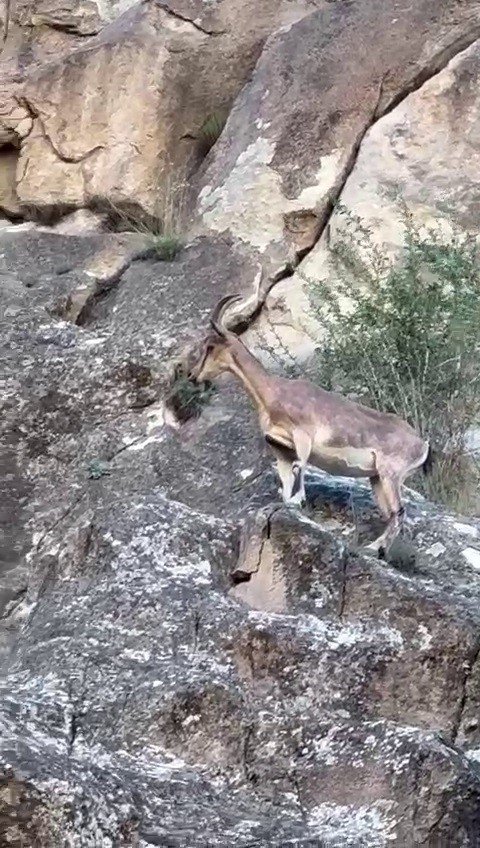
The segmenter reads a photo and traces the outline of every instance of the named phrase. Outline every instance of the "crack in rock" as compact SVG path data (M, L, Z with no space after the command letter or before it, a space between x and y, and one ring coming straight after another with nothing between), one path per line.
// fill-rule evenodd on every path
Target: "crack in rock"
M54 31L62 32L68 35L73 35L80 38L85 39L91 38L98 34L103 28L101 24L87 32L83 32L73 23L69 24L67 23L63 24L58 21L48 21L37 15L34 22L29 25L32 29L39 26L45 27Z
M474 646L471 656L465 662L465 672L462 682L460 699L457 714L454 719L451 734L451 740L453 744L456 744L463 718L464 711L467 703L468 693L468 685L476 665L480 658L480 637Z
M37 121L41 132L42 136L53 152L61 161L70 164L79 164L88 159L95 153L106 148L104 145L97 145L84 153L77 156L71 156L60 150L53 141L47 130L43 119L38 111L32 105L26 97L15 98L18 104L26 109L32 119Z
M342 619L344 615L346 603L347 577L348 559L348 554L344 549L342 559L342 572L341 577L342 581L341 588L339 606L339 611L338 613L339 619Z
M15 595L9 602L6 607L4 611L0 616L0 621L3 622L7 621L16 611L21 605L26 595L28 590L28 586L25 586L18 590L18 591Z
M181 21L189 24L204 35L211 36L217 36L226 34L227 30L210 30L202 26L197 20L193 20L187 16L171 8L165 0L156 0L157 5L165 11L169 15ZM143 0L144 3L148 3L150 0Z
M58 526L63 520L69 516L85 496L87 493L84 489L77 497L50 527L44 531L37 543L32 549L33 554L38 554L41 550L46 539Z

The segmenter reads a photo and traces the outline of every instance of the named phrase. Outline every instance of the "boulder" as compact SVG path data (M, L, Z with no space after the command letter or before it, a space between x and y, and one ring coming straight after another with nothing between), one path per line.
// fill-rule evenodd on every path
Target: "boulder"
M129 221L159 221L166 229L183 228L188 178L221 131L229 107L253 68L264 37L274 28L307 13L305 3L270 0L253 19L250 7L236 0L225 0L208 9L201 1L170 3L151 0L128 8L129 4L111 4L101 14L94 3L74 3L58 6L54 1L18 6L18 24L35 32L76 33L75 41L56 55L35 53L33 62L12 47L11 65L16 57L22 75L10 97L31 121L31 132L15 138L21 149L17 166L17 192L24 215L50 221L76 208L102 206L116 218L120 210L129 215Z
M480 75L480 42L477 41L450 61L445 68L426 82L370 128L361 145L354 167L347 180L339 198L341 205L349 211L349 217L358 217L371 234L372 244L378 244L387 255L397 256L404 240L405 206L417 227L436 230L448 239L454 230L478 236L477 166L480 160L480 144L477 130L479 101L475 91ZM351 225L342 211L334 211L330 217L327 230L300 266L297 274L276 286L267 302L258 331L261 336L268 336L271 323L285 345L300 358L311 353L313 345L308 337L319 338L322 329L309 314L309 280L320 280L334 286L336 271L330 249Z
M439 5L435 0L401 4L369 0L353 3L332 3L270 36L250 80L237 99L221 137L197 178L197 232L230 233L243 240L264 265L267 289L270 276L286 265L295 266L318 242L360 150L369 162L382 160L377 151L372 161L363 144L364 135L388 112L392 121L410 99L408 95L440 72L455 55L479 37L477 3L449 3ZM281 346L290 347L301 360L309 357L313 346L308 336L318 334L318 324L312 318L304 288L287 268L282 282L275 287L256 336L250 340L261 348L267 344L282 356ZM428 146L423 153L428 160Z

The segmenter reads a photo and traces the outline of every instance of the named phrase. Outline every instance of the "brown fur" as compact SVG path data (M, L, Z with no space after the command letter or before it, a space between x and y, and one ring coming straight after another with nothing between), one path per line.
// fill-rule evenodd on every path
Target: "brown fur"
M384 534L370 546L381 554L390 546L401 527L403 512L400 492L402 483L408 475L425 463L429 447L407 422L394 415L377 411L302 379L289 379L270 374L235 335L224 329L216 319L215 332L206 337L197 365L191 370L191 379L198 381L213 379L223 372L230 371L238 377L251 397L257 410L261 429L276 454L278 470L282 480L284 499L301 503L305 497L303 477L307 462L329 472L346 476L366 477L370 479L377 503L388 523Z

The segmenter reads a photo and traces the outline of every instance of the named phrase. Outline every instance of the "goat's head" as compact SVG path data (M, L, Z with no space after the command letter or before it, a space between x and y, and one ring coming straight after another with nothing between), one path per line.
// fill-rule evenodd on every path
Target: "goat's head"
M237 339L236 335L225 328L222 324L222 318L227 306L233 302L242 298L238 295L232 295L222 299L215 309L210 319L211 330L203 341L198 360L191 370L189 376L190 380L198 383L213 379L229 369L232 362L231 344Z

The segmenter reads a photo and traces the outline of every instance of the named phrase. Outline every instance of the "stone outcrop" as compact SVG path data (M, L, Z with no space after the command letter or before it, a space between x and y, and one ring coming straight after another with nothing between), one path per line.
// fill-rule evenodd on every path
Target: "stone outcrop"
M281 247L281 256L289 248L300 255L314 243L351 167L363 135L381 115L437 71L464 46L472 43L480 34L477 4L455 2L439 5L431 0L405 4L400 13L396 2L334 3L274 34L267 43L252 78L236 102L214 156L205 171L200 185L198 209L203 225L218 232L229 231L262 252Z
M200 1L181 3L147 0L143 3L110 5L105 21L94 3L82 5L77 3L59 7L54 3L16 6L19 25L31 30L66 31L78 35L74 46L26 64L21 48L17 48L17 74L9 87L9 112L21 110L21 122L30 121L28 136L19 133L15 140L20 149L16 171L17 200L27 216L49 220L78 207L104 206L114 214L119 208L139 219L157 219L168 227L181 226L189 176L206 152L205 146L213 142L203 128L211 120L220 133L222 120L252 69L264 39L273 28L295 19L308 11L304 3L269 0L253 21L250 8L238 0L224 0L210 8ZM173 206L179 220L170 220ZM6 64L14 64L14 56Z
M179 425L167 404L174 365L194 352L212 307L226 294L273 286L261 311L250 296L236 317L249 342L279 339L293 353L310 351L316 332L300 273L330 274L327 248L341 224L331 206L337 196L369 221L394 250L402 232L388 189L399 186L420 222L443 219L445 197L459 226L476 233L475 186L479 3L465 2L251 2L181 0L127 4L42 3L10 5L0 121L0 207L11 218L40 217L44 224L2 222L0 231L0 844L14 848L154 848L283 846L477 848L480 830L480 522L449 515L409 492L407 530L385 563L364 555L364 543L376 537L381 523L366 486L312 474L307 481L308 507L301 513L281 507L271 463L248 401L232 381L224 380L199 416ZM151 218L163 201L157 177L168 161L166 172L174 185L188 162L192 169L185 203L193 210L192 229L174 262L158 262L148 232L109 233L111 207ZM233 104L226 128L202 164L198 147L204 118Z
M375 123L364 138L354 167L340 195L341 204L371 230L373 241L393 255L403 243L405 205L417 226L436 229L450 235L453 227L476 236L478 232L477 170L480 156L478 129L479 102L476 89L480 74L480 43L478 41L450 61L446 67L405 99L395 109ZM334 212L329 219L328 229L302 264L298 274L275 287L262 318L268 335L269 313L274 326L278 321L280 335L293 342L292 348L299 353L308 346L305 334L319 332L304 317L308 304L308 280L329 280L333 286L336 273L330 250L349 224L341 213Z
M200 239L172 265L146 260L125 270L120 283L95 300L82 327L57 318L58 306L108 246L109 235L67 236L19 230L2 233L3 352L7 392L2 418L4 505L9 524L2 575L1 793L0 834L6 845L60 845L65 838L94 844L269 845L305 838L353 848L409 844L474 846L479 825L480 778L477 771L480 527L439 514L421 500L409 504L408 535L389 565L362 556L360 548L379 528L368 490L313 477L308 484L310 511L302 517L274 505L276 485L247 402L227 384L199 419L174 430L165 423L165 378L158 364L171 358L179 336L193 339L198 323L243 265L222 268L223 245Z

